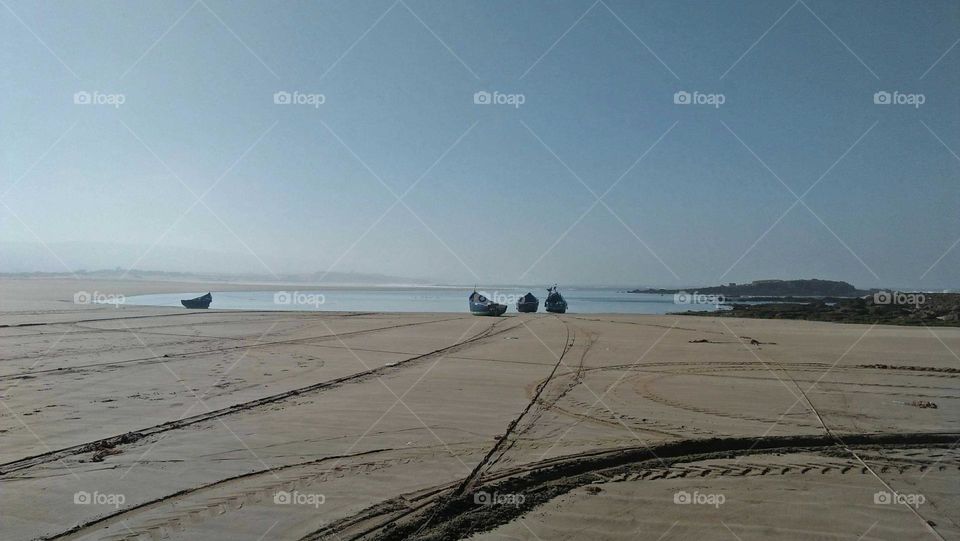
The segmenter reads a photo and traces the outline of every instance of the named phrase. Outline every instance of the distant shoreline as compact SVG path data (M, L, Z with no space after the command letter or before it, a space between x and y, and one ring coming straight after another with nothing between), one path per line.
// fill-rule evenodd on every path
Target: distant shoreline
M846 282L820 279L799 279L795 280L757 280L747 284L730 283L726 285L699 287L686 289L635 289L628 292L633 293L660 294L678 294L693 291L699 294L722 296L729 299L734 298L750 297L757 301L761 297L826 297L849 298L858 297L870 294L876 290L862 290Z

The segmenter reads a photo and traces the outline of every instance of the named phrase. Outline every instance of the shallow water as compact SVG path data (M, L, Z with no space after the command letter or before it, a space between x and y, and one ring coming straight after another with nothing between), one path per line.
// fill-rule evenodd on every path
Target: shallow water
M275 291L245 291L213 292L212 309L387 312L467 312L470 288L345 288L341 287ZM716 310L715 304L676 304L673 295L635 294L616 289L594 288L570 288L560 290L568 302L568 313L661 314L691 310ZM154 294L126 297L124 304L180 307L180 300L201 296L206 291L173 294ZM547 292L536 290L504 288L481 291L490 299L508 305L508 313L516 312L516 299L530 291L540 299L540 312L544 312L543 305Z

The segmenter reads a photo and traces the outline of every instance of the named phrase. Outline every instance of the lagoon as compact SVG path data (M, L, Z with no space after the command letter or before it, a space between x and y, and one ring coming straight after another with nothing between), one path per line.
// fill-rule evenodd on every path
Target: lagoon
M314 287L281 291L213 291L211 309L362 312L438 312L455 313L468 311L467 299L473 288L437 287ZM712 311L718 308L712 304L675 304L673 295L627 293L624 289L604 288L565 288L560 291L569 303L568 313L661 314L694 310ZM172 294L150 294L125 297L125 305L139 305L181 307L180 300L203 295L205 290ZM508 313L516 313L516 299L530 291L541 300L540 313L547 294L545 290L509 287L479 290L489 298L508 305Z

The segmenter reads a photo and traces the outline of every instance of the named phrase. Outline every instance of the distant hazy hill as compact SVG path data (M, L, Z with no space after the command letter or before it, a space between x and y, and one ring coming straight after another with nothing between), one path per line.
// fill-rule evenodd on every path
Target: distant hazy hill
M346 272L281 272L275 268L276 275L270 272L256 256L248 254L174 247L92 242L63 242L46 244L17 242L0 242L0 275L23 277L72 277L76 275L90 278L189 281L355 284L375 285L392 284L427 284L427 280L372 273ZM289 261L293 268L307 269L321 267L315 261ZM128 271L129 266L136 267Z
M280 274L276 276L256 273L202 273L141 270L107 269L103 270L80 270L73 272L24 272L4 273L0 272L0 276L23 278L84 278L171 281L276 283L362 285L426 285L430 283L423 280L378 274L342 272L320 272L301 274Z
M711 294L722 295L726 297L761 296L824 297L856 297L866 295L871 291L858 289L847 282L815 279L801 279L799 280L758 280L748 284L731 284L719 286L686 288L687 289L636 289L629 292L635 293L673 294L682 291L696 291L702 294Z

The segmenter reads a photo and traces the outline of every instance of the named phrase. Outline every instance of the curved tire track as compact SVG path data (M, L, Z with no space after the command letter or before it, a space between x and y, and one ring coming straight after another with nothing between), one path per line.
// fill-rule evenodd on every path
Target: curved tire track
M835 436L824 434L807 436L749 437L717 438L671 442L651 447L638 446L551 459L498 474L495 478L486 479L482 487L489 492L524 494L526 499L521 506L485 506L475 503L470 492L439 500L435 497L421 499L403 495L398 502L384 502L378 506L385 509L406 501L403 511L391 513L376 525L367 516L365 531L343 529L354 517L338 521L325 529L305 537L302 541L318 539L334 530L344 540L368 539L382 541L414 539L433 540L465 537L509 522L536 507L577 487L596 482L599 477L611 480L627 479L639 467L654 466L643 470L657 470L664 459L669 465L721 458L731 458L748 455L837 452L838 446ZM889 448L925 447L950 448L957 440L959 433L900 433L896 434L856 434L844 436L845 446L865 450ZM719 475L748 475L756 468L758 474L781 473L775 467L744 464L742 468L720 468ZM698 468L682 466L677 472L661 471L634 477L648 479L690 476ZM798 472L842 470L851 465L844 463L815 466L808 464L795 465Z

